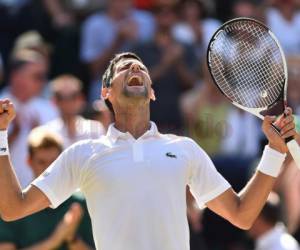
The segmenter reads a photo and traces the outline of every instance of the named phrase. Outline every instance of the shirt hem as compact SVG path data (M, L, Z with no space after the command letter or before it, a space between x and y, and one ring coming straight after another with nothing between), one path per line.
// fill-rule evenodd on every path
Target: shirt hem
M54 209L58 207L60 204L60 203L56 197L54 193L48 185L44 183L43 184L38 182L32 182L31 184L39 189L46 195L49 200L51 204L49 207Z
M220 186L219 186L212 191L207 194L206 194L202 196L197 199L198 200L198 204L201 209L205 208L206 207L206 203L212 200L230 188L232 186L228 183L225 183Z

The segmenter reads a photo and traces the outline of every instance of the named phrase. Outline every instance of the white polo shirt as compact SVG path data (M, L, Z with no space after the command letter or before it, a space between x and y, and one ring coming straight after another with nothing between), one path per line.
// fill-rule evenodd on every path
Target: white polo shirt
M186 185L190 186L192 192L200 206L221 194L230 187L229 183L218 173L207 154L191 139L172 135L164 135L159 133L155 124L151 121L151 128L142 136L136 140L128 133L123 133L117 130L114 125L110 126L106 135L97 140L87 140L76 143L63 152L57 160L37 179L32 183L46 194L54 208L61 204L78 188L84 193L92 221L94 237L97 249L106 250L189 250L189 236L186 212Z

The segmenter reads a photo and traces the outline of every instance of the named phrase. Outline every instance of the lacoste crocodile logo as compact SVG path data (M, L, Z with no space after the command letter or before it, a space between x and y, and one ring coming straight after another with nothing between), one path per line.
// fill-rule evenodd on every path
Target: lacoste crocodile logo
M177 156L176 155L171 153L172 152L168 152L167 151L166 156L172 158L177 158Z
M1 149L0 147L0 152L6 152L7 150L7 148L3 147Z

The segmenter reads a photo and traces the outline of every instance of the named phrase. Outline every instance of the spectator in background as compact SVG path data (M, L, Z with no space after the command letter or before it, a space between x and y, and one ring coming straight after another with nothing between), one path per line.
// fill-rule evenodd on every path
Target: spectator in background
M221 155L219 154L249 157L257 156L259 152L260 146L259 142L261 135L258 120L255 116L239 110L232 106L216 88L216 87L212 80L205 63L204 63L202 67L203 82L190 91L183 95L181 102L181 106L185 119L188 134L203 148L212 156ZM245 129L252 132L244 134Z
M74 23L77 18L81 18L91 13L104 8L108 1L109 0L42 0L48 12L52 18L54 25L59 27L68 26Z
M55 210L49 208L25 218L17 221L8 223L0 220L0 250L31 249L40 249L44 250L53 249L87 250L94 246L90 219L87 210L86 205L84 200L78 196L74 195ZM40 128L36 128L31 131L28 140L28 162L36 178L59 156L63 149L61 138L56 134Z
M288 99L289 105L293 108L294 112L296 115L300 115L300 55L293 55L295 56L290 56L287 58L288 80Z
M78 141L84 139L97 139L106 132L103 126L100 122L85 119L79 114L83 111L85 104L84 97L82 91L82 82L77 78L71 75L61 75L51 81L50 86L53 97L53 100L57 107L60 113L60 117L45 124L45 127L61 135L63 139L64 148L65 148Z
M87 106L83 114L83 116L87 119L95 120L100 122L104 127L104 128L106 132L109 126L112 122L113 120L113 116L111 112L106 105L104 101L105 100L100 99L98 100L96 100L91 104Z
M107 2L107 7L104 13L97 13L89 17L83 24L81 38L81 50L80 55L83 62L88 64L90 73L90 77L93 82L90 88L89 101L91 102L99 98L99 95L101 87L99 80L104 71L104 70L110 59L114 54L122 50L128 50L135 42L148 40L152 37L154 30L154 21L151 14L147 12L134 9L132 0L111 0Z
M4 76L5 71L4 73L4 67L2 57L0 53L0 91L1 89L5 74Z
M154 0L134 0L134 3L135 7L139 9L150 10L154 7L156 1Z
M221 143L227 133L232 133L230 124L227 120L229 108L229 104L219 92L216 88L209 74L206 64L203 64L202 68L203 82L182 96L181 105L185 119L188 134L210 155L214 155L220 153L221 147Z
M173 29L173 34L176 40L180 42L195 46L195 52L200 62L201 61L206 52L207 47L210 40L214 32L218 29L221 24L218 20L211 18L204 18L205 14L205 7L202 1L198 0L181 0L178 8L181 14L179 22L177 22Z
M263 135L260 130L260 120L256 117L249 113L238 109L234 107L231 107L228 113L227 120L230 125L231 130L223 139L221 145L221 152L224 154L237 156L252 157L257 157L259 154L261 149L260 146L261 139ZM245 131L251 131L251 133L245 133Z
M183 134L183 121L179 106L179 99L182 93L193 86L196 80L196 59L193 48L191 46L183 45L176 41L172 35L172 28L176 20L176 14L174 6L162 6L156 8L154 11L157 25L154 39L148 42L137 44L133 51L139 55L149 70L153 83L153 88L157 97L156 101L150 103L151 107L151 119L156 122L157 125L162 132L170 132L179 134Z
M47 69L51 67L51 54L53 50L52 46L46 42L39 32L38 32L34 30L30 30L21 34L16 38L13 49L12 50L12 56L16 53L18 53L18 51L26 49L35 51L43 55L45 59L47 65ZM48 98L49 98L49 93L48 86L47 84L43 90L42 96Z
M289 55L298 54L300 53L300 13L296 6L296 0L275 0L274 5L266 10L266 21L268 26L274 33L278 39L282 46L285 53Z
M58 116L57 111L53 105L48 101L39 97L47 79L48 66L44 56L37 52L32 50L21 50L13 54L10 64L9 84L7 88L0 94L1 98L8 98L14 101L17 114L9 132L10 149L13 157L12 161L14 165L16 174L20 180L22 187L24 187L32 181L32 174L30 169L26 163L26 145L27 137L32 128L44 124Z
M263 21L264 17L264 9L261 3L263 1L251 0L238 0L233 3L232 12L233 17L246 17L258 19L262 21Z
M42 54L48 63L49 64L50 59L51 47L50 45L46 43L44 39L39 32L38 32L34 30L30 30L30 31L25 32L18 36L15 41L14 46L12 53L16 53L21 50L26 49L37 51L38 53Z
M249 233L255 240L255 250L299 250L300 248L296 240L289 234L287 232L282 222L282 213L279 196L274 193L270 193L269 197L260 214L249 231Z

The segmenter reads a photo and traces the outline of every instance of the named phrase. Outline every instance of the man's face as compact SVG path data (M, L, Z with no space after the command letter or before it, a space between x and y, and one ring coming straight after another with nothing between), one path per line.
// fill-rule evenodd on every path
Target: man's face
M82 110L84 105L85 104L84 99L80 91L81 90L69 90L65 89L64 91L60 91L54 94L54 100L62 116L75 116L79 114Z
M35 176L36 177L37 177L59 156L60 152L61 151L57 148L55 147L51 147L49 148L37 149L33 154L33 155L29 157L28 162L28 164L31 168Z
M123 102L149 101L154 98L153 91L151 87L151 80L147 68L139 61L135 59L123 59L116 64L114 68L114 74L111 87L109 90L109 99L112 104L119 102Z
M17 96L23 101L25 101L33 97L38 96L41 92L43 87L46 80L47 72L47 67L46 63L42 62L40 63L29 63L18 70L14 73L13 73L11 81L12 87L14 92L17 92Z

